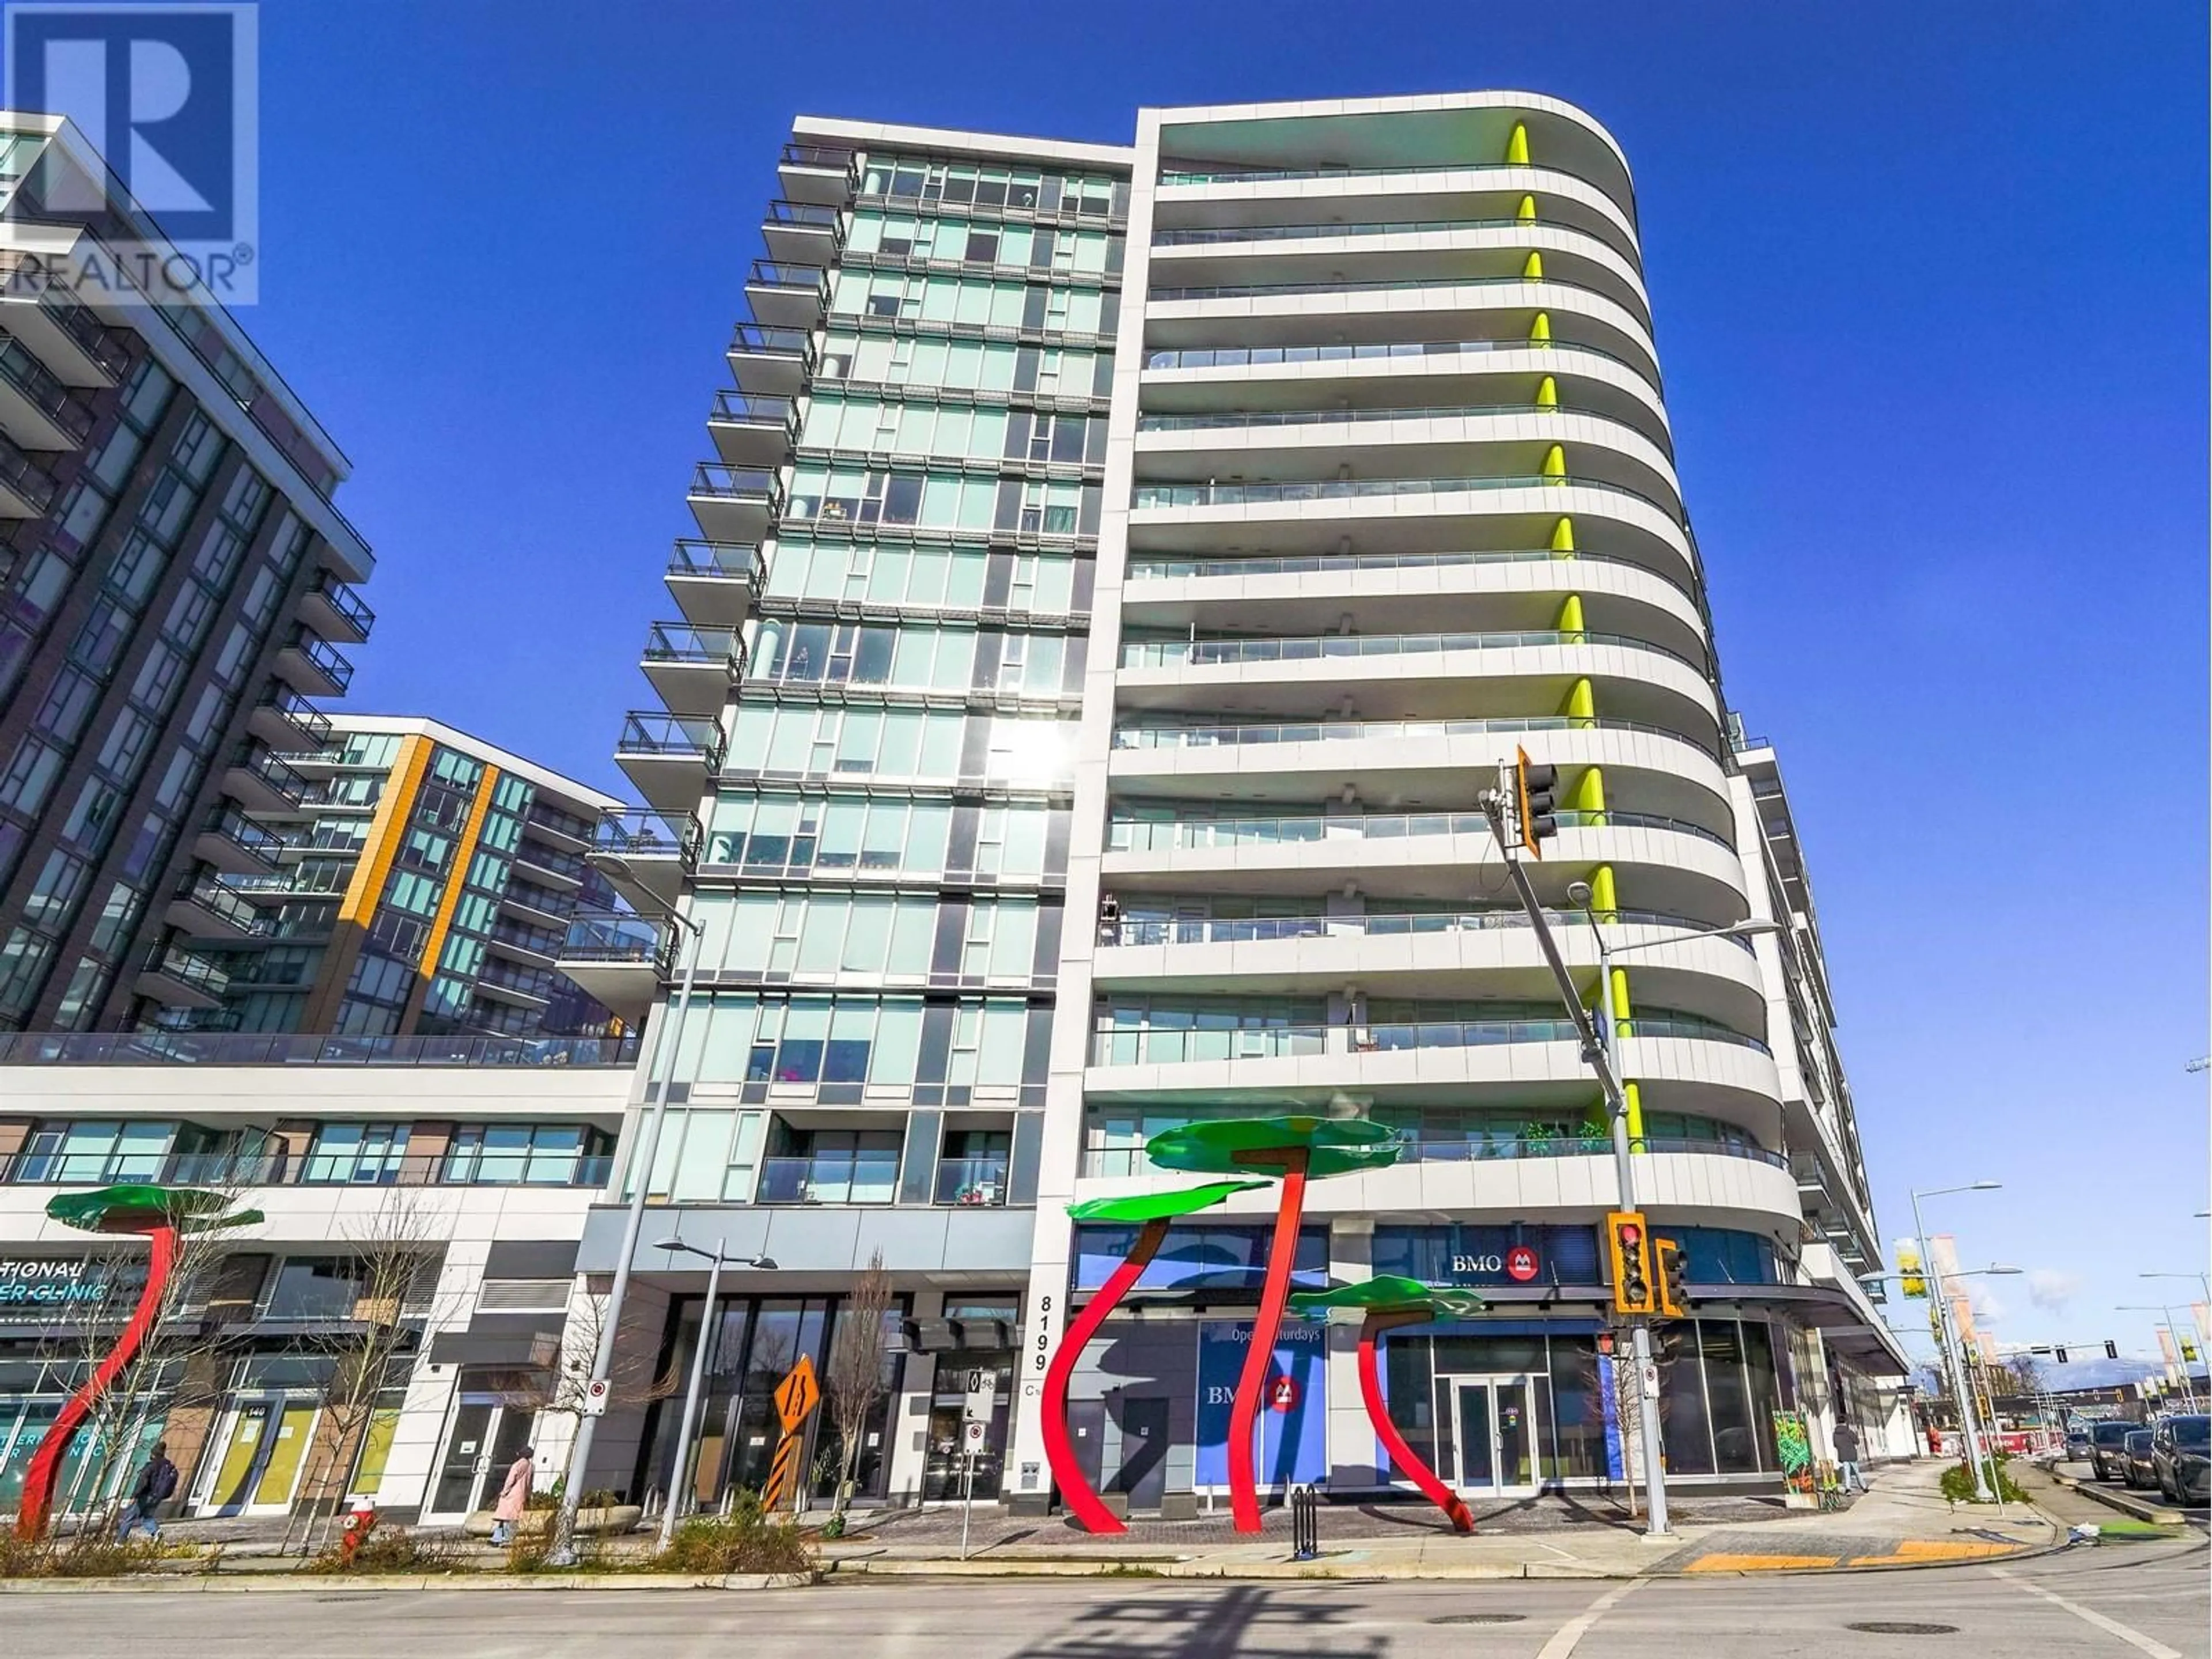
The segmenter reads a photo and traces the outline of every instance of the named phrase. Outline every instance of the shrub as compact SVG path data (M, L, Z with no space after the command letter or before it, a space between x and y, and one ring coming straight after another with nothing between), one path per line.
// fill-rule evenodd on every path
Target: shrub
M188 1548L137 1540L118 1544L106 1528L95 1528L65 1537L51 1537L33 1542L19 1540L11 1528L0 1530L0 1579L103 1577L148 1571L167 1555L193 1554Z
M1976 1485L1973 1472L1965 1462L1947 1467L1940 1479L1941 1493L1952 1504L1973 1501ZM1994 1459L1994 1473L1998 1498L2004 1502L2025 1502L2027 1494L2010 1477L2005 1467L2009 1457L2001 1454Z
M807 1573L816 1564L795 1522L772 1521L761 1513L757 1498L741 1492L729 1516L694 1517L678 1527L669 1546L653 1559L652 1566L659 1571L718 1575L738 1573Z
M449 1534L424 1534L398 1525L377 1526L358 1547L349 1563L335 1547L313 1559L307 1569L309 1572L374 1574L448 1572L461 1569L463 1544Z

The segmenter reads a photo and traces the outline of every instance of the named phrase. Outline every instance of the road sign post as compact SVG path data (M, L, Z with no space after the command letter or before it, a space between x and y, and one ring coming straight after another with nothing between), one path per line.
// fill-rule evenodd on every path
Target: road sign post
M995 1407L997 1377L996 1370L980 1367L969 1370L965 1381L960 1449L963 1464L963 1519L960 1559L968 1558L972 1509L973 1483L976 1460L988 1448L990 1427Z
M762 1497L763 1511L770 1514L797 1494L804 1425L820 1402L820 1388L810 1358L803 1355L772 1395L782 1431Z

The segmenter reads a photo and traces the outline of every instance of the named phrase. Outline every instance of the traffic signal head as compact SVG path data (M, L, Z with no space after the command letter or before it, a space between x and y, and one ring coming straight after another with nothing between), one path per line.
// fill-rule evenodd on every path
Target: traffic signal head
M2108 1360L2116 1360L2119 1358L2116 1340L2106 1340L2104 1344L2106 1356Z
M1647 1316L1657 1310L1648 1229L1642 1212L1624 1211L1607 1213L1607 1232L1613 1273L1613 1308L1617 1313Z
M1556 836L1559 828L1555 813L1558 773L1555 766L1532 763L1524 750L1517 748L1515 781L1516 818L1521 846L1533 856L1541 859L1541 842Z
M2063 1365L2069 1363L2067 1348L2063 1346L2054 1347L2054 1356L2055 1363Z
M1683 1252L1677 1240L1661 1238L1653 1241L1656 1261L1656 1278L1659 1312L1669 1317L1686 1317L1691 1307Z

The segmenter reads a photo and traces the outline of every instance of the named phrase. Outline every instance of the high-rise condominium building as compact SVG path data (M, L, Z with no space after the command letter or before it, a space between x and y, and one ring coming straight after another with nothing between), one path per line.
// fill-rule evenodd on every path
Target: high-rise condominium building
M206 912L187 922L228 983L216 1006L173 1022L191 1029L380 1036L452 1033L570 1036L608 1034L613 1017L553 967L577 918L609 911L615 897L586 856L616 799L431 719L335 714L325 743L281 762L301 776L298 800L267 800L263 818L284 842L272 869L230 878L195 900Z
M700 932L635 967L671 1106L647 1185L681 1213L647 1231L631 1340L690 1348L705 1275L652 1246L672 1231L778 1264L726 1275L696 1481L702 1498L760 1480L774 1439L768 1389L801 1352L823 1359L853 1273L879 1251L902 1292L908 1345L862 1484L900 1498L951 1492L965 1373L1000 1376L983 1486L1031 1505L1049 1497L1037 1411L1045 1357L1130 1243L1125 1230L1069 1223L1073 1202L1188 1184L1147 1159L1147 1138L1195 1119L1296 1114L1369 1117L1398 1132L1395 1168L1313 1183L1295 1277L1305 1287L1389 1273L1480 1290L1486 1316L1397 1332L1386 1345L1391 1414L1445 1479L1478 1498L1620 1479L1623 1450L1600 1224L1618 1199L1607 1113L1477 804L1518 749L1562 771L1565 810L1534 877L1571 971L1619 1034L1641 1206L1685 1248L1697 1310L1660 1333L1668 1468L1687 1483L1778 1481L1777 1410L1881 1430L1905 1365L1855 1276L1879 1256L1805 870L1772 751L1734 735L1673 447L1626 159L1590 117L1546 96L1485 94L1140 112L1133 147L1110 147L807 118L796 124L720 396L669 583L686 620L654 628L646 661L668 708L630 717L620 760L669 823L653 880ZM1273 1195L1255 1192L1177 1230L1077 1372L1073 1433L1098 1487L1171 1514L1224 1486L1227 1401L1249 1341ZM1281 1334L1261 1466L1270 1481L1387 1489L1343 1328L1295 1322ZM671 1408L611 1418L589 1483L661 1491L684 1461ZM580 1265L611 1266L622 1216L595 1211ZM699 988L673 1007L679 955Z
M299 804L300 780L276 756L321 743L328 724L308 699L343 693L353 671L339 647L366 639L372 617L352 587L371 572L371 550L331 501L347 464L305 407L221 307L152 303L115 286L68 291L49 274L98 264L97 246L118 229L137 243L155 234L104 164L59 118L0 112L0 1030L125 1030L222 1000L225 975L196 942L231 903L216 877L272 870L278 842L260 815Z

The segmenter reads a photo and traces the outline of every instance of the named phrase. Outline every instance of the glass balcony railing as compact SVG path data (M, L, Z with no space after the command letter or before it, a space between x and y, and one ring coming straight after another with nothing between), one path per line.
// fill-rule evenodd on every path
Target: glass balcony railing
M102 323L95 313L53 283L46 259L27 252L0 252L0 277L10 299L35 299L43 312L108 376L119 380L131 367L131 353L123 334Z
M1554 550L1512 550L1389 554L1334 554L1221 558L1131 556L1125 568L1125 580L1131 581L1297 574L1350 574L1364 571L1427 569L1537 562L1615 566L1636 570L1652 576L1690 598L1688 588L1676 578L1635 562L1604 555Z
M16 392L80 445L91 436L95 417L91 404L61 382L28 348L4 331L0 329L0 374Z
M1556 1018L1394 1022L1362 1026L1293 1024L1211 1029L1143 1027L1096 1030L1093 1035L1091 1066L1167 1065L1316 1056L1333 1051L1355 1054L1434 1048L1459 1048L1537 1042L1580 1042L1578 1027L1563 1013ZM1631 1038L1673 1038L1718 1042L1771 1054L1765 1042L1713 1023L1677 1015L1619 1021L1621 1036Z
M1569 487L1597 491L1635 500L1655 508L1676 525L1681 521L1678 508L1644 492L1603 480L1578 476L1540 474L1426 478L1337 478L1241 483L1138 483L1133 486L1131 506L1136 510L1284 504L1307 501L1449 495L1546 487Z
M1113 746L1121 750L1221 747L1254 744L1409 738L1425 741L1456 736L1486 736L1567 731L1631 731L1688 744L1710 754L1717 753L1712 744L1662 726L1613 718L1555 715L1443 720L1316 720L1265 723L1212 722L1120 726L1114 732Z
M656 622L651 626L642 655L647 663L690 664L723 666L735 677L742 677L746 658L740 632L733 629L705 627L680 623Z
M273 711L292 726L304 739L300 747L302 753L319 750L328 743L331 731L330 718L295 689L278 681L270 681L258 705Z
M1161 186L1406 177L1459 173L1528 172L1528 163L1491 164L1455 161L1428 165L1364 167L1336 167L1298 169L1260 169L1172 163L1164 165L1158 179Z
M825 268L772 260L757 260L750 265L746 286L794 292L806 292L827 300L827 271Z
M1147 852L1395 840L1466 835L1488 836L1488 821L1480 812L1398 814L1298 815L1181 819L1115 818L1109 824L1105 849L1110 852ZM1733 850L1728 838L1692 822L1661 815L1609 810L1602 812L1563 811L1555 814L1563 828L1644 828L1688 835Z
M1009 1159L1004 1156L956 1159L941 1159L937 1167L933 1200L939 1205L968 1207L996 1207L1007 1202Z
M1365 915L1233 918L1125 916L1105 930L1101 943L1109 946L1171 945L1425 935L1522 929L1531 925L1522 908L1501 908L1452 913L1371 912ZM1603 921L1624 926L1669 928L1689 934L1710 925L1692 919L1656 912L1620 910L1603 914ZM1589 925L1581 911L1546 911L1547 920L1557 930L1578 930ZM1753 947L1747 937L1716 934L1751 955Z
M635 711L627 714L617 747L617 757L647 757L702 759L710 769L719 766L724 747L719 723L709 718L675 715L659 711Z
M1628 636L1585 630L1525 630L1522 631L1423 635L1330 635L1306 636L1128 641L1124 643L1121 665L1125 669L1213 665L1405 656L1521 647L1605 646L1655 653L1684 664L1702 675L1704 668L1680 653L1655 643Z
M795 429L797 401L787 397L749 394L731 388L717 389L708 416L710 422L776 427L789 430Z
M351 662L334 647L311 630L302 626L295 628L289 642L290 648L297 652L337 687L341 694L349 686L355 670Z
M0 1065L179 1066L184 1065L237 1066L629 1066L639 1058L638 1037L525 1037L472 1035L373 1036L150 1030L123 1033L0 1032Z
M793 1205L832 1204L890 1205L896 1200L897 1155L890 1152L881 1158L844 1156L768 1158L762 1161L754 1201L764 1204Z
M811 332L802 329L771 326L752 322L741 322L737 325L727 352L732 356L787 357L799 360L805 368L811 368L814 359Z
M1303 240L1500 229L1519 232L1534 229L1553 233L1582 235L1604 240L1586 229L1554 220L1539 221L1509 218L1465 218L1441 220L1369 222L1354 223L1322 222L1188 228L1156 230L1152 241L1154 247L1208 246L1267 240Z
M1229 429L1250 429L1477 417L1521 414L1589 413L1566 405L1524 403L1498 404L1362 409L1336 409L1234 411L1188 415L1140 415L1136 424L1139 432L1164 432ZM1606 420L1606 416L1591 414L1590 418Z
M1618 363L1644 376L1645 371L1627 359L1592 345L1557 338L1547 342L1516 338L1423 342L1335 343L1313 345L1249 346L1155 349L1146 352L1142 367L1149 370L1279 366L1315 362L1418 359L1430 356L1536 352L1588 356Z
M847 174L853 173L856 164L856 153L849 149L793 141L786 143L781 152L779 167L816 168Z
M1522 1136L1475 1133L1462 1138L1425 1137L1409 1134L1401 1136L1400 1163L1467 1163L1571 1157L1613 1157L1611 1135L1569 1134ZM1648 1154L1683 1154L1739 1158L1785 1169L1790 1164L1786 1154L1771 1152L1748 1140L1647 1137L1634 1143L1635 1149ZM1079 1174L1088 1178L1121 1178L1146 1176L1158 1172L1140 1146L1085 1148Z
M143 971L188 987L207 996L220 999L228 990L230 977L228 972L212 961L180 946L155 946L143 960Z
M40 515L51 511L58 487L51 473L14 441L0 434L0 484L4 484Z
M796 203L778 199L768 204L766 223L769 227L836 231L842 223L842 211L834 206Z
M244 934L257 935L270 931L271 921L237 890L206 874L194 879L188 878L179 885L173 896L176 902L191 904Z
M757 545L714 543L698 539L682 539L676 542L665 572L670 578L741 580L750 583L757 592L764 586L768 578L767 562Z
M781 501L781 489L777 473L772 469L738 468L720 463L704 462L697 464L690 492L692 495L721 499L757 501L773 511Z
M631 963L651 966L665 974L672 966L673 945L659 923L627 912L596 912L570 916L567 937L558 953L562 960L580 963Z
M1619 305L1618 298L1600 287L1558 276L1531 277L1509 275L1491 276L1458 276L1447 277L1376 280L1352 277L1327 282L1206 284L1149 289L1146 296L1149 301L1202 301L1236 298L1267 298L1316 294L1351 295L1364 294L1453 290L1464 289L1531 286L1577 290Z
M296 805L305 799L309 787L307 779L289 763L261 744L249 738L238 744L232 753L231 768L250 774L280 797Z
M670 816L646 808L632 807L610 811L596 823L592 838L593 852L623 858L677 859L689 864L696 860L703 835L696 819Z
M234 808L218 807L203 822L202 832L216 836L240 847L262 863L274 863L288 845L283 837Z
M20 1152L0 1163L0 1182L15 1185L99 1185L124 1182L231 1188L302 1186L532 1186L588 1188L605 1187L611 1171L611 1157L568 1152L487 1153L473 1159L465 1153L388 1156L349 1149L344 1154L230 1152L161 1154L123 1153Z
M352 586L326 571L317 579L311 590L364 635L373 630L374 613Z

